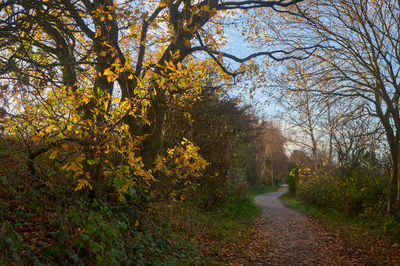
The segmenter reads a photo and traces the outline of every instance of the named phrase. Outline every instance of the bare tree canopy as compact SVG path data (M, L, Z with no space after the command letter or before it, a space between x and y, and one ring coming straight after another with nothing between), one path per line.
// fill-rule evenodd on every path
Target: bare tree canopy
M399 208L400 202L399 162L400 122L399 104L400 60L399 46L400 42L399 20L400 8L398 1L338 0L340 1L324 0L319 2L306 1L292 7L288 10L275 9L281 13L280 20L282 24L274 26L274 37L269 36L269 43L290 47L306 48L312 43L316 43L320 46L311 55L315 61L312 71L316 78L334 84L324 89L324 93L356 100L358 109L362 108L368 114L379 119L385 131L386 138L389 144L392 160L392 178L389 208L392 212ZM273 17L269 22L278 20ZM267 41L259 39L254 42ZM308 51L303 49L301 53Z

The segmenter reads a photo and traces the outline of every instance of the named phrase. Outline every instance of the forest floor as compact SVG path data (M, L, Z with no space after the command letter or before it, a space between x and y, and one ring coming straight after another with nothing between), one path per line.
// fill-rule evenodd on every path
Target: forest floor
M361 237L359 241L354 241L338 230L331 229L322 224L317 218L284 205L279 197L287 191L287 187L282 187L279 191L256 196L254 200L256 205L260 207L262 214L257 220L253 228L251 242L240 248L241 252L233 252L228 247L219 254L221 262L231 265L343 265L400 265L400 250L397 245L390 241L376 239L372 241Z

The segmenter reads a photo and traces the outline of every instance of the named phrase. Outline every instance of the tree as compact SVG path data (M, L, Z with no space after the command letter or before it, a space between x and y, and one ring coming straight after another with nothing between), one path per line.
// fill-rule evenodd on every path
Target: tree
M265 183L268 184L274 185L277 179L282 176L286 174L288 165L288 159L285 150L286 139L283 135L280 128L276 125L271 123L267 123L263 126L258 142L258 146L263 150L259 153L261 154L263 163L261 164L263 167L262 171L265 179Z
M342 121L337 127L334 137L334 144L337 155L337 165L343 170L350 170L358 168L367 167L375 161L376 165L378 165L377 158L377 153L383 149L379 146L382 129L379 128L376 122L378 122L372 118L367 116L359 120L359 117L353 118L350 117Z
M294 162L298 164L301 168L310 168L312 165L312 160L304 151L300 150L293 150L289 158L289 162Z
M211 208L236 192L246 191L247 185L251 186L253 176L258 174L259 168L254 164L255 148L254 141L259 131L258 124L254 122L257 117L252 114L248 106L239 106L235 99L225 98L215 94L212 90L205 88L202 93L202 98L194 102L190 106L177 107L168 111L163 136L163 148L167 149L184 137L192 141L199 147L199 154L210 163L205 170L204 176L200 178L191 193L197 205L203 208ZM156 184L165 189L169 187L164 182Z
M277 85L281 90L281 94L278 100L284 110L282 114L282 119L291 126L291 142L310 151L315 166L329 163L332 158L333 142L333 138L336 126L340 119L345 113L349 113L351 107L341 108L336 108L341 105L337 98L329 97L323 93L328 87L333 85L314 76L312 64L303 62L289 62L283 73L276 81ZM325 155L322 151L324 146L328 148Z
M3 94L14 98L8 109L8 119L4 121L11 134L17 134L24 140L29 151L28 159L31 164L39 156L46 154L50 159L62 162L62 170L73 172L78 184L77 189L94 186L96 197L102 198L111 179L121 192L133 187L138 191L147 191L153 179L152 168L159 160L166 112L173 105L186 103L188 98L198 96L205 81L215 86L230 82L246 67L241 67L240 71L231 70L224 66L223 58L243 63L262 55L278 58L283 52L275 51L260 52L241 59L231 54L218 51L223 42L222 20L233 12L276 7L286 8L302 0L259 1L241 1L229 2L217 0L192 1L182 0L141 1L115 2L111 0L79 1L8 0L0 2L0 77L7 88ZM208 76L209 65L222 74L212 81ZM192 55L199 52L206 53L211 59L199 60ZM10 108L17 105L17 110L11 113ZM127 178L130 174L141 178ZM291 57L290 50L284 57ZM32 174L37 174L32 166ZM159 164L157 170L163 169Z
M289 47L307 47L312 43L318 43L319 50L311 54L318 62L319 69L316 73L321 80L334 81L338 86L330 87L329 94L345 97L361 104L370 115L377 118L383 126L390 150L392 166L388 209L389 213L398 211L400 206L400 157L399 153L400 149L399 80L400 57L398 51L400 38L399 33L399 1L393 1L341 0L339 1L326 0L315 2L305 2L294 7L289 11L280 10L284 22L285 38L280 37L283 33L278 31L278 27L275 32L281 35L273 40ZM300 33L289 32L300 27L304 30Z

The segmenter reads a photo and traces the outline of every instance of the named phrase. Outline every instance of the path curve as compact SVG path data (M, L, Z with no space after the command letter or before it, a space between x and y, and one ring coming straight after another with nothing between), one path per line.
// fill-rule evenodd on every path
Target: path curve
M290 208L284 205L279 198L282 195L287 191L287 186L278 189L280 191L260 195L255 197L255 204L261 208L262 214L258 220L255 227L254 238L247 250L247 257L250 261L245 264L258 265L374 265L375 263L369 258L357 253L357 251L350 251L343 239L329 230L316 219L301 212Z

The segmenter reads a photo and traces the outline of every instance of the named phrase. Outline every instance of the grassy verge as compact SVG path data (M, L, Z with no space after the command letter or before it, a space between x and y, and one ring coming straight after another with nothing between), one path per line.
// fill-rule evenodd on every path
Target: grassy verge
M389 216L378 216L374 219L368 218L361 215L356 217L349 217L338 211L326 208L318 208L311 206L288 194L284 194L281 198L288 206L301 210L318 218L324 224L344 238L352 248L365 256L369 256L374 261L374 265L397 265L400 260L399 247L399 242L395 242L398 230L400 224L397 217Z
M225 236L231 235L235 235L235 231L246 228L247 225L251 224L260 213L260 209L254 204L254 197L257 195L277 191L280 187L257 187L257 188L250 190L246 195L238 197L231 198L228 202L218 207L214 212L210 213L209 220L211 223L215 223L218 225L216 229L220 231Z
M399 241L398 236L394 233L398 231L394 229L400 225L396 218L391 216L376 217L374 220L369 219L362 216L350 217L336 210L328 208L318 208L305 203L295 197L285 193L281 198L286 205L303 211L316 217L331 229L338 230L345 235L349 237L352 242L359 242L367 239L371 240L379 238L388 238Z
M250 190L247 196L253 197L258 195L268 193L277 191L280 187L281 186L275 186L269 187L263 186L259 186Z
M204 211L197 208L194 204L189 201L183 203L178 206L169 206L169 208L164 205L152 208L154 212L153 218L157 219L156 223L161 225L162 228L168 228L169 231L180 236L193 244L200 251L202 259L200 264L217 264L221 262L228 262L223 258L228 254L241 253L245 248L251 239L251 228L260 211L258 207L254 205L254 196L265 193L276 191L278 187L267 188L265 187L261 187L252 190L245 195L238 197L233 197L227 202L218 206L213 211Z
M229 263L231 258L229 254L242 254L251 240L252 235L251 230L255 220L260 215L260 210L254 203L254 197L257 195L277 191L280 187L259 187L249 191L245 196L231 198L228 202L220 206L214 211L208 214L206 219L210 230L209 232L212 237L208 243L208 248L205 252L206 256L211 263Z
M192 223L192 228L203 229L204 233L200 234L219 242L230 242L236 237L242 234L236 234L240 231L244 231L258 216L261 210L254 204L254 196L261 194L271 192L278 190L278 187L259 187L250 191L246 195L233 197L225 203L221 204L211 211L203 211L197 208L190 202L186 202L181 205L180 208L171 208L171 211L176 212L175 214L170 213L170 217L180 217L184 219L189 223ZM181 229L185 227L179 226Z
M287 194L282 195L281 198L285 204L293 208L298 209L304 212L312 215L318 218L327 225L335 227L335 226L348 225L356 225L357 221L349 218L345 216L341 213L332 209L324 208L318 208L307 204L298 199L297 198L286 193Z

